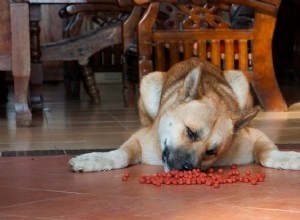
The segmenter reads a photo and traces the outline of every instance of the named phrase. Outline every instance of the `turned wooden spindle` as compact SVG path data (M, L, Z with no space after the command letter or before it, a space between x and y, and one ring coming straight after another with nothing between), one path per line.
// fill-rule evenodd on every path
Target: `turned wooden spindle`
M88 62L79 62L80 64L81 70L83 77L84 82L84 86L88 93L90 97L92 102L95 104L99 104L100 102L100 97L98 87L97 89L96 84L93 70Z

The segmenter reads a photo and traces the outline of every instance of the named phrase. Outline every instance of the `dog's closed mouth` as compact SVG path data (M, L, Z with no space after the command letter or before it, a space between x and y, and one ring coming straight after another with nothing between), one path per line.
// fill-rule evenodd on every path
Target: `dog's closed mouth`
M162 154L162 160L165 167L165 170L191 170L196 168L197 167L194 163L193 157L194 153L192 152L182 150L182 148L174 149L171 148L166 146L163 151Z

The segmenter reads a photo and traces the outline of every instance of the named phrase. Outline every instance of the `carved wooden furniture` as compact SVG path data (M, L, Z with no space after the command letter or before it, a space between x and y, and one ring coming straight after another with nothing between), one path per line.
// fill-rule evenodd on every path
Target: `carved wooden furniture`
M40 90L42 83L42 61L53 61L58 60L62 61L69 60L76 60L81 63L85 73L85 80L88 85L90 94L93 98L95 103L99 101L97 91L94 86L93 74L88 65L88 58L94 53L109 45L122 42L126 46L129 42L132 36L130 31L139 17L135 15L141 12L138 6L132 13L132 16L123 25L118 24L104 28L100 31L96 30L92 33L66 40L41 46L40 47L39 34L40 30L39 23L41 19L40 8L40 4L85 4L89 3L100 4L106 4L124 6L128 6L132 5L131 0L36 0L10 0L11 28L11 50L7 49L9 55L1 56L1 70L12 69L14 77L15 101L15 107L17 118L17 126L30 126L32 122L32 116L28 104L28 88L30 79L32 89L30 94L32 103L40 105L42 103ZM124 26L128 32L122 32ZM64 46L63 51L60 47Z
M54 44L47 44L42 47L43 59L50 60L78 60L81 66L84 80L87 91L94 103L100 103L100 97L96 86L92 69L98 66L101 70L112 71L116 70L123 71L123 54L127 47L127 45L133 38L133 34L141 13L141 7L121 7L115 4L97 4L74 4L68 5L61 10L60 15L65 18L72 18L64 30L64 36L66 39ZM74 63L66 63L67 69L70 68L74 69ZM83 39L76 44L72 43L74 39ZM125 104L128 107L127 98L124 96ZM70 54L76 54L76 57L71 57ZM93 61L89 58L93 55Z
M138 26L138 36L139 76L140 78L144 75L154 70L159 70L163 71L167 69L172 65L180 60L194 56L198 56L201 60L208 60L223 69L240 69L246 73L263 108L268 111L286 111L287 107L280 91L274 74L272 56L272 39L278 8L280 4L280 0L231 0L209 1L187 1L189 0L173 3L153 2L149 4ZM223 9L227 9L232 4L239 4L251 7L255 10L255 18L253 28L247 29L232 29L229 22L224 20L220 15Z
M32 35L32 45L34 45L31 50L36 51L34 58L34 62L39 63L42 61L78 61L81 67L84 82L84 86L88 93L94 103L100 103L100 97L98 89L97 89L94 76L93 71L89 63L89 59L92 55L106 47L113 45L119 44L123 41L122 32L126 16L121 17L118 15L122 12L126 12L128 13L132 11L132 7L128 8L118 6L116 1L99 1L92 4L74 4L66 6L60 13L63 16L68 17L75 15L74 19L69 24L65 33L66 38L58 42L48 43L40 47L38 39L39 33L38 28L32 29L31 33ZM79 29L81 25L80 24L84 18L88 13L93 13L103 20L107 13L110 13L111 19L92 31L84 34L80 33ZM31 27L36 27L41 17L37 16L35 18L31 17ZM39 15L39 5L33 5L31 8L32 14ZM137 10L133 10L133 13L128 18L128 20L136 20L136 16ZM38 51L40 48L40 54Z
M70 4L103 3L118 4L122 6L135 5L143 5L145 12L141 19L136 15L134 20L124 22L125 30L133 27L133 21L140 19L137 39L139 78L153 70L163 68L162 61L170 60L169 65L181 59L193 56L198 56L202 59L207 59L225 69L236 67L247 72L254 89L263 107L269 111L286 111L287 107L283 99L274 76L272 61L271 41L278 8L281 0L208 0L209 5L215 2L218 6L226 4L242 4L255 9L255 23L253 29L241 30L233 30L214 13L218 12L215 7L204 8L197 4L205 1L184 1L166 0L162 1L148 0L66 0L10 0L11 24L11 55L9 49L5 56L1 55L0 60L1 69L12 69L14 77L15 91L15 108L19 125L31 125L31 113L28 106L28 86L30 77L33 85L41 85L41 60L58 60L57 56L61 56L59 60L79 60L85 63L95 45L90 45L88 50L82 50L81 44L87 42L79 37L70 42L68 56L72 54L72 58L66 58L63 54L54 52L59 48L58 44L39 48L39 26L40 14L39 10L40 4ZM121 42L120 35L123 41L125 51L132 37L126 32L122 32L122 27L115 27L112 37L116 42ZM249 65L248 55L252 55L253 66ZM206 22L206 30L198 25ZM37 91L35 102L40 102ZM171 55L169 59L163 59L165 55ZM153 66L152 56L157 58ZM132 93L128 85L128 94ZM74 51L73 47L80 48ZM28 34L31 33L31 41ZM30 43L31 45L31 57L30 54ZM107 44L115 43L111 41ZM239 57L235 61L234 57Z

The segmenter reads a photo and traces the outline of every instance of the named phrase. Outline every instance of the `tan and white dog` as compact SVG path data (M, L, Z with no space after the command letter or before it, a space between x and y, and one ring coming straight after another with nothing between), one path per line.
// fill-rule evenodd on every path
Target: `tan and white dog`
M124 168L131 164L142 163L156 165L163 165L166 171L173 170L189 170L195 168L207 169L212 166L222 166L235 164L246 164L256 162L266 167L282 169L300 170L300 153L295 152L279 151L276 145L262 132L247 125L256 115L259 109L253 106L248 81L242 72L233 70L222 72L209 62L203 62L196 58L192 58L174 65L168 72L154 72L143 77L140 86L139 110L141 122L144 126L130 137L119 149L108 152L101 152L84 154L71 159L69 163L73 171L88 172Z

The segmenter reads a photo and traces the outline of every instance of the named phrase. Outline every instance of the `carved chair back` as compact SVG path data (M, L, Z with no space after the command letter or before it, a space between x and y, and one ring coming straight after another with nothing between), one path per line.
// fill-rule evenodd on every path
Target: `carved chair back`
M183 5L178 5L178 7L169 7L172 5L161 5L165 8L164 11L171 15L168 19L164 21L162 25L153 30L152 38L155 44L155 69L164 71L182 59L187 59L191 57L196 56L203 60L207 60L220 67L223 69L240 69L244 71L252 70L251 60L253 35L253 31L249 29L242 30L230 29L230 24L222 19L220 16L212 13L218 9L215 7L208 8L204 7L195 7L192 10Z
M203 60L207 60L218 66L223 70L234 69L239 69L246 73L249 80L252 84L263 107L267 110L286 110L286 106L281 94L274 74L272 56L272 39L275 26L277 10L280 4L280 0L276 0L271 2L267 0L260 1L256 0L243 1L239 0L203 1L184 0L174 3L153 2L149 4L138 26L138 35L139 77L155 70L164 71L177 62L181 60L196 56ZM228 18L229 11L233 5L232 3L240 3L253 9L254 13L253 25L248 28L240 29L235 29ZM270 97L266 88L270 89L276 93L274 96ZM206 2L218 2L214 4Z

